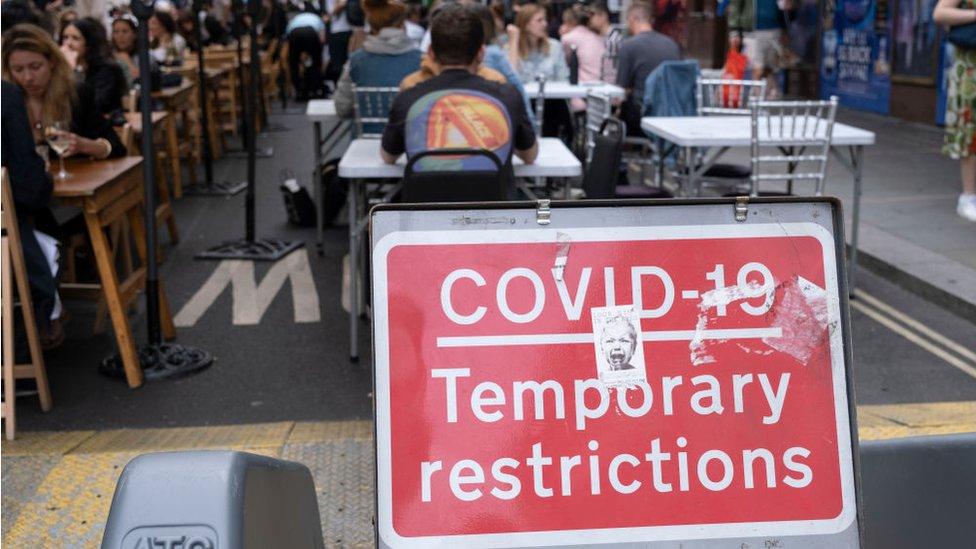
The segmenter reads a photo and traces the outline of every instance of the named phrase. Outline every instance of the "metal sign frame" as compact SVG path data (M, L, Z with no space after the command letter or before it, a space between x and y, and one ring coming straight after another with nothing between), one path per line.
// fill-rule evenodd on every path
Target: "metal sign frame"
M802 198L786 197L750 198L728 198L675 200L630 200L554 201L453 204L384 204L374 207L370 213L371 287L374 304L372 323L373 338L374 427L376 542L378 547L539 547L558 545L563 547L668 548L691 542L695 548L742 547L769 547L771 542L791 547L828 547L847 548L864 546L860 470L855 399L844 231L841 203L837 198L821 197ZM384 485L380 451L393 442L379 438L390 434L389 424L381 425L380 400L388 395L389 384L377 369L387 342L378 340L389 335L389 327L377 322L385 313L385 295L378 303L377 284L377 267L382 265L385 273L384 238L394 233L441 232L534 230L549 231L554 237L557 230L629 228L687 228L711 225L784 227L786 223L812 223L823 229L819 239L824 246L833 245L832 267L835 271L844 376L850 446L843 445L844 429L838 429L838 450L843 458L848 450L852 471L841 468L841 499L855 507L848 511L851 521L838 532L825 530L809 535L792 535L780 528L766 534L748 535L748 528L731 528L728 535L707 535L689 538L677 537L666 531L660 539L607 540L591 534L594 530L566 530L567 536L543 537L527 544L519 538L532 536L496 534L412 539L398 537L392 526L391 508L384 508L383 494L390 495L390 489ZM852 493L846 493L846 478L853 478ZM847 521L843 514L833 521ZM835 403L835 410L839 413L841 404ZM782 236L791 234L784 228Z

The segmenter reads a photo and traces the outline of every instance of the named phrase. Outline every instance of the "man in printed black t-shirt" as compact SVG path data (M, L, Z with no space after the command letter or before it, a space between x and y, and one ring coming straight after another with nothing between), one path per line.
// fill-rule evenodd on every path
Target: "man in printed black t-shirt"
M431 149L456 148L473 148L491 150L502 163L508 179L512 181L511 154L515 154L526 163L533 163L538 153L538 144L520 94L514 86L485 80L475 74L484 55L482 21L472 9L456 4L443 7L431 23L431 53L442 69L441 74L399 93L391 107L390 117L382 137L381 153L385 162L393 164L404 151L409 156ZM492 169L486 158L474 156L456 159L426 158L420 162L419 169L476 170Z

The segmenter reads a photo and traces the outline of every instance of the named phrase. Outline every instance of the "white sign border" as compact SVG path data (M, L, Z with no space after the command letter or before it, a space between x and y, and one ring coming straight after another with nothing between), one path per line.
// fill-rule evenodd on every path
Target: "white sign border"
M389 252L400 245L556 243L556 231L515 229L509 230L434 231L392 231L376 243L373 252L374 350L375 374L377 469L377 526L380 539L391 547L408 549L444 546L462 546L473 549L495 547L532 547L650 541L664 541L768 536L825 535L839 533L850 527L856 516L854 477L842 329L829 330L842 500L842 510L837 517L821 520L737 523L522 532L447 536L405 537L398 534L392 525L392 471L390 411L389 338L387 287L387 260ZM559 228L558 232L569 235L572 242L584 242L701 239L731 239L773 237L814 237L821 243L828 307L828 325L841 326L839 289L833 236L823 226L810 222L741 224L687 226Z

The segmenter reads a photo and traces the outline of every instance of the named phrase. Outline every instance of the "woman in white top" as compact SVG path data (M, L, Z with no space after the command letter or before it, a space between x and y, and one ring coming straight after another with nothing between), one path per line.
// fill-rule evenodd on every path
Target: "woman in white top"
M185 39L177 33L176 23L172 15L164 11L156 11L149 20L148 29L151 42L151 54L158 63L168 66L177 66L182 64L187 45Z

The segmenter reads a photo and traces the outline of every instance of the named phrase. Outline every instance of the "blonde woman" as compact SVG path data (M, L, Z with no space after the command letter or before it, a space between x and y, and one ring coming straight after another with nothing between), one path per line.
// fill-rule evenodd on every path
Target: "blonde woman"
M61 130L68 143L63 156L82 155L99 159L124 155L125 151L110 123L90 107L94 104L94 94L90 86L82 83L76 85L72 69L51 37L42 29L33 25L21 24L14 27L4 33L2 44L2 77L20 87L26 102L28 116L35 142L41 144L45 142L45 129L53 127L57 123L70 130Z
M518 11L514 25L508 25L507 32L509 38L507 46L509 62L521 81L525 84L533 83L538 75L543 75L547 82L564 82L569 80L569 71L562 45L556 40L548 37L548 23L545 9L537 4L524 4ZM542 135L549 137L559 137L568 144L572 138L572 119L566 100L545 100L545 112L542 124Z
M507 32L509 37L508 46L509 61L523 83L532 83L539 74L543 74L548 82L569 80L569 71L561 44L548 36L548 23L545 9L536 4L524 4L519 11L515 20L515 25L508 25Z

